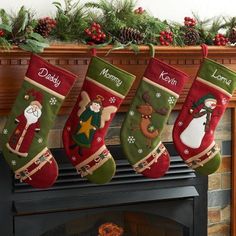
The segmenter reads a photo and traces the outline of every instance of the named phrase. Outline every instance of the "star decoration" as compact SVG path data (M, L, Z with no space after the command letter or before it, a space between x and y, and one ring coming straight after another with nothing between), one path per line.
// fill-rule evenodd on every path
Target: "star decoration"
M90 132L91 130L96 129L96 127L92 125L91 126L92 115L88 120L84 122L82 120L80 124L81 124L81 128L79 129L78 134L84 133L87 138L89 138Z

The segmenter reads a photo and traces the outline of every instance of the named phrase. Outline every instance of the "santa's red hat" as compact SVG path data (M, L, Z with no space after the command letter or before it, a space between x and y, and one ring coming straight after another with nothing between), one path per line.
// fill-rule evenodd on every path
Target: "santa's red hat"
M39 109L42 109L42 103L43 97L42 93L41 93L38 91L36 91L32 89L33 90L29 90L27 93L27 94L33 96L31 97L35 97L34 98L33 102L32 100L30 104L33 105L35 105L39 107Z

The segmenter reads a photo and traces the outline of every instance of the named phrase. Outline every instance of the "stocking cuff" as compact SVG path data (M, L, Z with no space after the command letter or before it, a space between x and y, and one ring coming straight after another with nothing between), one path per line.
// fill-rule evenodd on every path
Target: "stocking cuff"
M135 76L111 64L97 57L93 57L91 60L90 64L88 69L87 76L98 83L99 83L107 87L108 87L121 95L126 96L130 89L134 81L135 77Z
M170 90L176 94L179 95L182 90L184 85L188 78L188 76L184 73L169 65L155 58L151 58L144 74L144 76L155 83L156 83L169 90Z
M227 94L225 95L231 96L236 86L236 73L223 65L219 64L216 62L207 58L205 58L202 64L198 73L198 78L203 79L201 80L207 81L208 85L217 89L225 93Z
M63 69L53 65L48 62L44 60L40 57L32 53L31 57L25 80L37 86L42 88L42 89L54 94L62 99L68 94L77 76Z

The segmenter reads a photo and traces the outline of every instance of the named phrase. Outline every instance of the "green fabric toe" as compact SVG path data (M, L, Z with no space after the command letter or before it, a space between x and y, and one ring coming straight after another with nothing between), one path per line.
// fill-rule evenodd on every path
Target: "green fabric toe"
M98 169L94 171L92 175L88 175L86 176L89 181L93 183L99 184L103 184L107 183L111 180L114 175L116 170L116 166L114 160L112 159L110 159L99 168Z
M200 174L204 175L208 175L213 173L218 170L219 167L221 163L221 156L218 152L210 161L203 165L205 166L197 168L196 167L195 171Z

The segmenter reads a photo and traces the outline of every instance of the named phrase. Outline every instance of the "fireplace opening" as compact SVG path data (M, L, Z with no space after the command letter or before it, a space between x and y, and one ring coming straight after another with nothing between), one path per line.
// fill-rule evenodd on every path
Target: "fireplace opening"
M91 216L86 216L81 219L73 220L57 226L42 234L41 236L50 236L54 235L61 236L102 236L106 233L108 235L112 235L123 236L185 236L189 235L189 231L187 227L173 220L153 214L144 213L140 212L135 212L124 211L120 212L104 212L101 214L95 214Z

